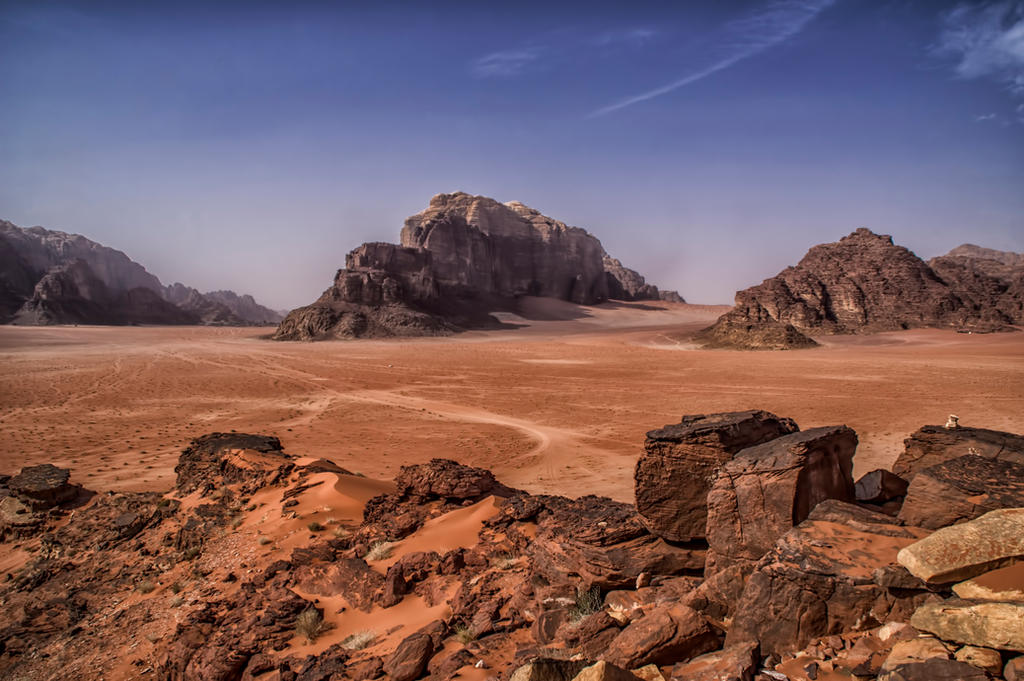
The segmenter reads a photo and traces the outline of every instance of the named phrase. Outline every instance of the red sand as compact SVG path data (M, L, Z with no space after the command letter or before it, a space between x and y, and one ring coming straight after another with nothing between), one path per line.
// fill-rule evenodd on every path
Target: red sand
M575 308L537 300L550 320L510 331L468 333L454 338L316 343L276 343L261 339L269 329L204 328L0 327L0 471L13 473L26 464L48 462L71 468L74 480L94 489L168 490L179 452L192 437L214 430L277 434L291 454L329 459L372 478L391 479L401 465L445 457L493 469L502 482L534 492L608 495L625 501L632 498L632 468L647 430L678 421L683 413L759 408L795 418L802 428L845 422L860 437L856 474L891 464L907 435L924 424L940 424L953 412L966 424L1024 433L1024 334L968 335L929 330L825 339L826 348L792 352L702 351L673 339L707 324L724 308L681 305L614 305L583 309L584 318L566 319ZM341 521L363 499L354 494L351 506L331 511Z

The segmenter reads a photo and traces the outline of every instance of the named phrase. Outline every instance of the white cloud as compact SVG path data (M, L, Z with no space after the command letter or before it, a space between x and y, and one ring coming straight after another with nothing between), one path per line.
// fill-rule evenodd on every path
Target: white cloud
M473 62L471 70L478 77L506 77L519 75L530 65L541 57L543 49L538 47L531 47L519 49L500 51L484 55Z
M835 1L833 0L778 0L768 4L758 11L731 23L725 27L722 43L728 50L725 56L709 66L686 75L668 84L621 100L592 112L589 117L601 116L668 93L703 79L786 41L796 35L813 19Z
M954 69L958 76L969 79L988 78L1000 83L1016 98L1024 98L1024 1L1014 0L980 5L959 5L945 15L938 47L939 53L954 56L957 60Z

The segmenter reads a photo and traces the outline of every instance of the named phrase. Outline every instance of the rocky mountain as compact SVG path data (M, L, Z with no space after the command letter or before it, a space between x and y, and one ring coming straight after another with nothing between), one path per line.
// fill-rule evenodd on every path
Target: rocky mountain
M94 242L83 236L36 227L23 229L0 219L0 323L31 324L227 324L235 325L277 323L281 316L255 303L251 296L238 296L229 290L204 294L181 284L164 287L158 279L122 252Z
M0 544L7 576L0 584L0 674L3 678L152 679L167 681L290 679L297 681L453 681L464 679L519 681L745 681L835 679L887 681L1019 681L1024 675L1024 471L1017 454L969 453L971 443L1022 440L1019 435L970 428L926 426L908 440L902 467L911 480L877 469L854 482L857 433L842 424L801 429L793 420L760 410L683 416L682 421L650 432L636 471L637 506L595 496L533 495L502 484L490 471L443 459L402 467L393 481L370 480L327 460L287 452L275 436L231 432L201 435L179 454L174 488L158 491L93 493L72 482L69 470L43 463L0 478ZM909 450L927 442L927 457Z
M518 202L500 203L490 198L460 193L434 195L427 209L405 220L398 245L377 242L364 244L348 254L345 268L337 272L334 283L314 304L291 311L274 336L284 341L339 337L425 335L447 334L460 328L494 325L490 311L514 308L516 299L522 296L545 296L587 305L615 298L626 300L660 300L658 288L646 284L643 277L608 256L597 239L581 228L568 226ZM665 292L668 300L681 300L675 292Z
M816 345L808 336L875 332L925 327L952 328L977 331L1009 330L1009 324L1020 323L1020 278L1006 273L1013 268L994 261L964 256L946 257L927 263L905 248L894 244L891 237L860 228L840 241L814 246L795 267L790 267L760 284L737 293L735 307L697 337L711 347L781 349Z
M1024 325L1024 254L993 250L968 244L964 244L953 249L946 255L931 259L928 263L935 273L954 290L967 308L980 317L1002 319L1016 325Z

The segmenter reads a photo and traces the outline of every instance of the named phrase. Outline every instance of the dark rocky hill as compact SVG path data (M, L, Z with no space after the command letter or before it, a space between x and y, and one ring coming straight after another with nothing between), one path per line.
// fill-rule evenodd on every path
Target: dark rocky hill
M662 300L662 294L639 275L606 254L599 240L581 228L568 226L518 202L503 204L490 198L460 193L434 195L427 209L407 219L401 233L400 244L366 243L349 253L331 288L311 305L291 311L274 336L283 341L338 337L429 335L445 334L461 328L494 325L490 311L514 308L515 300L522 296L545 296L581 304L596 304L611 298L626 300ZM675 292L665 292L665 300L682 301Z
M225 324L237 325L277 323L281 316L259 305L249 295L239 296L228 290L205 294L181 284L164 287L156 276L122 252L102 245L83 236L36 227L24 229L0 219L0 323L35 324Z
M697 337L709 346L764 349L781 349L816 345L808 336L818 335L864 333L926 327L950 328L975 331L1009 330L1009 324L1021 323L1021 274L996 261L963 256L939 258L927 264L908 249L894 244L891 237L861 228L839 241L814 246L795 267L790 267L758 285L736 293L736 306Z

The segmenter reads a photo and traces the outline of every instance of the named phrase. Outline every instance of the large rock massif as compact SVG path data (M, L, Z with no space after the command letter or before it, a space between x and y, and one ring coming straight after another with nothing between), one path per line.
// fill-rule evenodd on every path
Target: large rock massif
M1024 666L1024 507L990 508L1019 502L999 492L1001 481L953 466L942 469L947 483L960 474L976 498L974 508L936 531L904 519L894 474L878 475L855 486L849 471L857 436L844 425L798 431L793 421L760 411L686 416L680 424L651 432L646 456L679 468L696 461L693 476L657 478L679 495L649 496L652 466L637 466L637 494L646 511L604 498L531 495L504 485L489 472L445 459L403 468L393 483L365 479L323 459L289 455L276 437L218 432L197 438L179 457L176 489L166 493L90 493L70 483L68 471L42 464L0 479L0 548L8 576L0 587L0 676L14 678L345 681L384 680L603 681L1020 680ZM725 550L713 538L728 535L739 550ZM699 514L692 497L707 494L707 509ZM952 442L944 461L960 461ZM651 530L692 541L666 541ZM854 488L874 502L853 501ZM715 561L696 533L708 537Z
M204 294L180 284L164 287L157 278L122 252L99 244L79 235L35 227L22 229L6 221L0 221L0 322L33 325L66 324L265 324L280 321L280 315L255 303L250 296L238 296L229 291Z
M515 309L515 299L524 296L550 297L584 305L596 304L611 298L626 300L682 300L675 292L660 292L641 276L607 255L597 239L581 228L568 226L518 202L502 204L490 198L460 193L434 195L427 209L407 219L401 231L400 244L366 243L347 254L345 268L337 272L333 285L313 304L292 311L280 325L274 337L281 340L448 334L460 328L497 325L489 312Z
M735 307L697 337L708 346L753 349L783 349L809 347L817 344L808 336L860 333L931 327L976 331L1009 330L1011 324L1024 324L1024 266L1019 255L963 246L927 264L906 248L894 244L891 237L860 228L840 241L814 246L795 267L790 267L758 285L737 293Z

